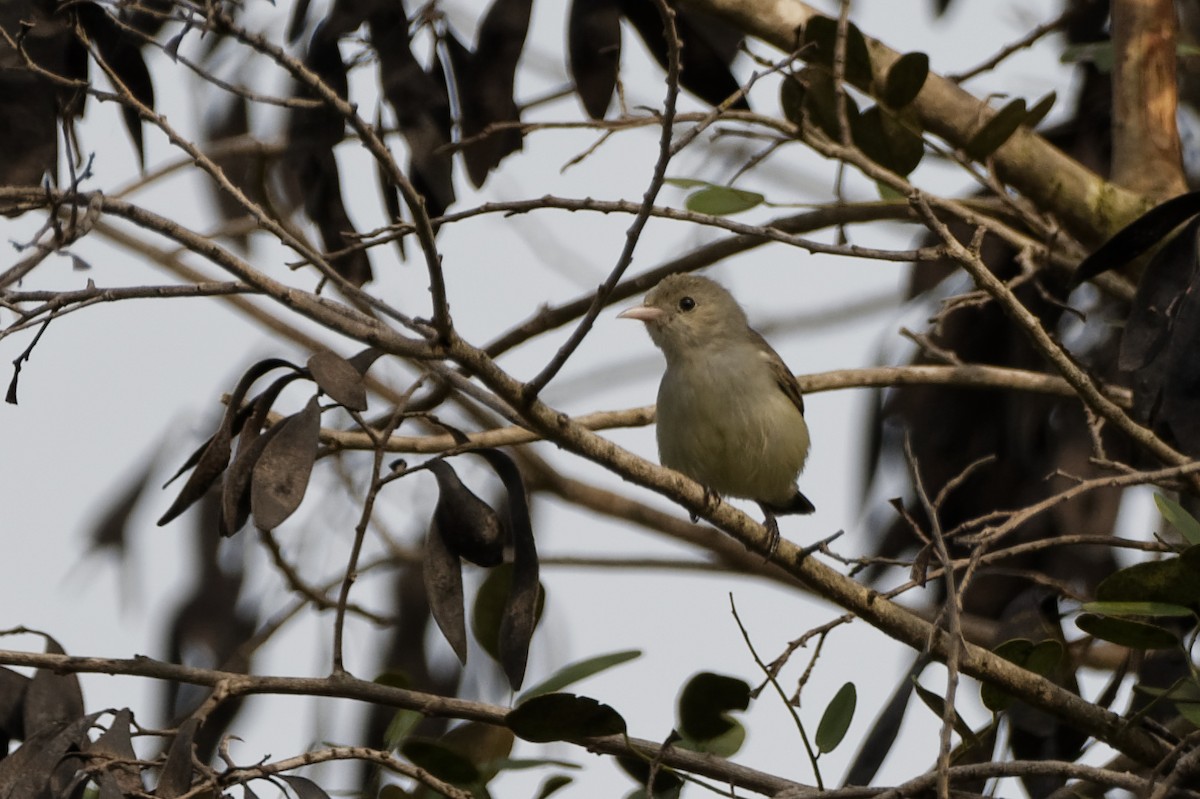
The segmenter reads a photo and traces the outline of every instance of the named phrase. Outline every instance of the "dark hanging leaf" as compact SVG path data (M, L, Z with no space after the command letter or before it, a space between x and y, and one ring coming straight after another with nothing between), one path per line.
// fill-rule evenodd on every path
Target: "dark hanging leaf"
M1075 620L1081 630L1096 637L1119 645L1141 650L1174 648L1180 645L1178 636L1172 631L1153 624L1127 619L1089 614L1082 614Z
M540 743L621 734L626 732L626 722L614 709L591 698L564 693L539 696L529 700L508 713L505 718L507 724L517 736L529 741Z
M269 429L264 433L250 437L244 435L240 441L237 454L227 472L223 481L221 498L222 506L219 530L223 537L231 537L240 531L250 518L252 506L251 497L251 486L254 468L267 445L282 429L281 423Z
M1080 263L1072 279L1072 287L1111 269L1123 267L1138 256L1164 241L1176 227L1200 213L1200 191L1179 195L1156 206L1120 230L1099 248Z
M675 21L677 34L682 46L680 86L710 105L718 106L741 88L729 68L741 40L740 34L735 27L715 22L713 18L689 7L677 7L673 6L676 12ZM655 5L641 0L620 0L622 13L633 25L653 56L664 69L668 66L668 49L663 21ZM731 106L736 109L749 109L748 101L743 96Z
M444 72L437 58L430 72L423 69L411 52L407 23L400 4L380 4L369 18L371 44L378 56L381 88L397 120L399 131L406 141L411 156L409 173L414 186L426 199L427 212L434 217L440 216L455 199L452 177L452 162L450 150L452 120ZM389 178L386 186L394 201L395 195ZM393 222L399 218L398 210L392 216Z
M107 730L86 748L89 754L97 755L114 760L135 761L137 756L132 744L133 715L128 708L117 711ZM121 797L133 794L144 789L138 768L133 765L112 765L104 774L117 790L116 796Z
M819 15L811 18L803 32L805 48L805 58L811 63L822 65L832 71L833 67L837 37L837 20ZM844 77L847 82L861 89L866 89L870 86L873 76L870 54L865 38L856 25L849 23L846 39Z
M566 687L596 674L642 656L640 650L629 650L594 657L573 663L559 670L542 682L524 692L517 700L518 704L538 695L557 692Z
M365 250L354 246L358 240L342 199L340 176L332 148L344 138L344 119L333 109L323 104L315 108L296 108L291 110L288 119L288 152L286 158L290 168L284 172L289 196L304 203L305 212L318 228L326 251L342 253L330 261L333 268L352 285L361 286L372 278L370 262ZM313 35L304 63L343 99L349 93L346 66L342 60L335 31L323 24ZM297 95L306 99L318 99L315 93L302 86Z
M1146 422L1161 436L1189 454L1200 452L1200 364L1195 357L1193 342L1200 338L1200 217L1190 221L1154 254L1142 275L1122 337L1118 365L1132 374L1135 415Z
M26 736L33 735L44 729L57 729L84 716L84 702L78 676L72 673L57 673L45 668L36 670L26 688L23 706L23 726ZM45 636L45 653L50 654L65 654L60 644L51 636Z
M155 789L155 796L159 799L175 799L188 791L191 785L193 773L194 740L199 724L199 719L193 717L186 720L180 725L171 743Z
M263 392L252 401L252 410L240 433L237 450L223 480L221 496L221 509L218 527L222 536L230 537L239 532L248 520L251 512L251 485L254 467L266 446L283 428L282 424L275 425L264 433L263 429L272 406L284 388L302 375L296 372L292 372L276 380Z
M307 13L311 0L297 0L293 8L287 31L287 38L289 43L294 45L298 42L307 22Z
M618 76L621 49L620 0L572 0L568 21L568 49L570 72L575 84L575 88L588 115L594 119L603 119L613 94Z
M530 643L540 615L543 595L539 581L539 565L531 523L527 494L520 471L511 457L496 449L479 449L473 453L486 460L500 479L506 490L508 511L508 527L513 549L513 560L509 588L499 631L499 660L513 690L518 689L523 681Z
M1095 596L1098 601L1139 602L1157 602L1175 605L1193 606L1200 603L1200 572L1183 557L1173 557L1162 560L1142 562L1115 572L1106 578L1096 587ZM1191 547L1186 552L1200 551L1198 547Z
M478 783L481 779L481 773L470 759L437 741L419 738L409 738L401 747L401 753L416 766L424 769L436 777L452 785L464 787Z
M220 167L226 178L245 195L264 209L271 209L279 202L269 199L267 194L268 168L266 159L262 154L248 151L228 152L218 147L211 155L212 160ZM222 145L249 136L249 103L244 96L234 94L209 107L203 119L204 135L207 142ZM247 208L211 180L207 182L222 218L230 223L249 219ZM244 252L248 245L248 234L238 233L231 238Z
M365 388L361 374L354 364L330 351L324 350L312 355L307 363L307 367L317 385L336 402L351 410L364 411L368 406Z
M1051 110L1056 100L1056 92L1052 91L1034 104L1028 111L1022 124L1031 129L1036 128Z
M436 477L439 489L439 497L434 517L438 531L450 552L480 566L491 567L502 562L505 542L505 532L494 510L463 484L451 466L443 460L429 461L428 468Z
M872 106L860 115L854 118L851 126L854 143L873 161L901 176L907 176L918 166L924 155L924 145L921 138L907 129L900 121L879 106Z
M511 590L513 565L505 563L491 569L479 589L472 607L472 617L471 622L473 635L484 651L496 661L502 663L501 652L501 630L505 620L506 606ZM544 596L539 587L539 591L535 608L535 626L542 613Z
M911 682L918 697L926 707L932 711L936 717L940 720L945 718L945 699L941 694L923 687L914 677ZM974 733L954 708L951 714L952 725L961 738L965 741L972 741L975 737ZM990 687L984 684L983 688Z
M251 490L251 506L256 525L264 529L272 530L285 520L297 509L305 494L319 445L320 423L320 407L315 396L306 405L304 409L281 422L282 430L268 442L254 467Z
M624 755L616 758L619 766L641 786L651 785L648 798L644 792L636 792L627 799L673 799L678 796L684 784L681 778L669 768L662 767L652 770L651 764L641 757ZM652 773L654 778L651 784Z
M34 71L24 67L22 57L0 40L0 61L4 66L0 71L0 131L0 185L36 186L42 182L43 175L50 174L57 184L57 152L59 107L68 119L78 113L86 95L60 90ZM41 67L55 74L86 79L87 56L73 35L67 14L54 14L52 3L0 3L0 26L14 35L32 20L36 25L36 35L23 37L22 44L30 58ZM0 203L0 213L11 216L15 211Z
M23 718L25 698L30 678L6 668L0 668L0 751L6 751L9 741L26 739Z
M840 744L849 728L856 708L857 697L855 685L848 681L839 690L827 706L819 723L814 740L821 754L831 752Z
M785 74L781 83L780 98L781 109L788 120L798 127L803 125L804 119L805 98L807 90L807 84L799 75Z
M329 794L312 781L304 777L292 775L279 775L280 779L286 782L295 794L298 799L330 799Z
M703 741L721 736L737 723L728 716L729 711L744 710L748 707L750 699L750 687L743 680L707 672L702 672L692 677L685 686L678 701L679 732L691 741Z
M1157 492L1154 496L1156 505L1160 513L1185 539L1190 546L1200 544L1200 522L1178 503Z
M461 662L465 664L467 657L467 646L461 565L459 558L448 548L437 526L436 515L427 534L422 573L431 615Z
M891 108L898 109L908 105L914 101L922 88L928 76L929 68L929 58L924 52L911 52L903 55L889 68L880 100Z
M553 794L573 782L573 778L566 775L553 775L544 780L538 791L535 795L535 799L546 799Z
M804 110L806 118L818 127L830 138L836 141L841 141L840 125L837 107L838 98L832 78L829 74L816 69L807 68L799 73L799 77L805 83ZM860 112L854 99L848 95L843 98L846 105L846 116L852 132L856 127Z
M963 148L969 158L979 162L989 157L1005 143L1016 131L1025 119L1027 113L1024 99L1019 98L1011 101L989 118L979 130L974 133Z
M240 407L243 399L250 387L257 379L275 368L286 367L297 370L296 366L283 359L266 359L255 364L244 374L231 394L219 427L212 437L189 458L168 484L190 467L194 466L192 473L173 503L158 521L158 527L168 523L206 494L228 465L232 447L232 437L237 434L250 412L243 413Z
M100 56L112 70L119 81L125 85L136 100L151 110L155 102L153 84L136 38L117 24L99 5L89 2L73 5L76 16L88 37L95 44ZM140 115L133 108L123 107L123 115L126 126L138 154L139 164L144 166L144 150Z
M123 554L125 550L126 534L130 518L149 484L154 463L148 459L145 466L128 484L113 503L104 512L91 529L89 536L92 551L110 547L118 553Z
M367 348L353 356L348 360L360 374L365 376L366 373L377 359L383 355L383 351L375 348Z
M463 140L471 140L462 150L469 178L476 187L481 186L487 175L506 156L521 149L523 144L521 131L511 125L519 121L519 110L514 97L515 71L524 45L530 18L531 0L494 0L478 29L475 51L471 53L451 36L447 40L461 105ZM489 126L510 124L510 126L488 131Z
M1012 639L1001 644L993 650L996 654L1023 668L1045 677L1053 679L1058 671L1064 655L1063 645L1058 641L1050 639L1041 641L1036 644L1027 639ZM990 711L999 712L1008 709L1016 701L1012 696L990 683L986 683L981 686L980 692L983 703Z
M917 679L930 660L925 656L918 656L917 660L900 682L888 702L880 712L870 730L862 740L859 749L846 773L844 785L869 785L897 740L902 722Z
M104 711L100 711L61 724L49 726L27 736L21 746L0 761L0 796L24 799L28 797L57 797L67 793L76 770L74 764L63 761L66 754L80 750L88 741L87 732Z

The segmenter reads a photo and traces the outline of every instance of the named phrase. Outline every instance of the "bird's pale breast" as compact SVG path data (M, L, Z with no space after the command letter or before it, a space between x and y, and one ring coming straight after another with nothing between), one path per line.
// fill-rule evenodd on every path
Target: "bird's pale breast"
M709 358L699 363L687 360L669 366L661 384L658 399L658 439L661 463L684 473L720 494L785 505L796 492L795 482L809 451L809 434L802 414L776 383L760 352L746 347L722 359ZM703 391L690 391L688 386L703 386Z

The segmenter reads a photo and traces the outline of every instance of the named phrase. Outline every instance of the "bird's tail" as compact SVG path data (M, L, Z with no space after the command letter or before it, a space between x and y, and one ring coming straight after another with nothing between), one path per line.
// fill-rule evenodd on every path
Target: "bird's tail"
M815 512L815 507L811 501L801 492L797 490L793 497L785 504L780 505L760 503L764 509L778 515L791 514L810 514Z

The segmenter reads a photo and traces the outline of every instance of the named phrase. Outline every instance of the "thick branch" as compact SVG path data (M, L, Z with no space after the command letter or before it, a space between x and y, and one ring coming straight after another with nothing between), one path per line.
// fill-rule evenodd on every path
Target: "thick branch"
M992 156L998 175L1047 211L1053 212L1084 244L1098 244L1146 209L1146 199L1105 181L1028 129L1022 128ZM755 36L787 53L797 50L797 31L821 12L799 0L685 0L726 19L751 36ZM923 128L961 149L993 112L986 104L946 78L932 72L912 106ZM867 37L872 70L878 80L901 55L880 41Z
M1164 200L1187 191L1182 169L1181 145L1176 122L1177 107L1175 9L1173 0L1116 0L1111 8L1114 55L1113 86L1113 181L1124 188Z

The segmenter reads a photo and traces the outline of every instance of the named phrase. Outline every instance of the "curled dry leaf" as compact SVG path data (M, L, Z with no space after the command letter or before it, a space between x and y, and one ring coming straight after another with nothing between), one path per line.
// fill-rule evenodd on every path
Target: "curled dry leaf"
M368 407L365 387L362 375L353 363L330 351L319 351L309 358L307 367L313 379L325 394L337 402L350 410L363 411Z
M505 540L504 530L495 511L461 482L453 468L443 460L433 460L427 466L436 477L439 488L439 499L435 511L436 526L447 548L454 554L480 566L489 567L502 563Z
M281 429L264 448L254 467L251 488L251 506L256 525L264 529L274 529L295 511L304 497L319 444L320 420L320 408L315 395L301 411L285 419L281 424Z
M481 449L474 453L485 459L500 478L507 491L509 515L508 523L513 551L513 566L511 584L500 629L500 660L512 688L517 690L523 681L531 639L537 623L540 593L539 566L524 483L517 465L508 455L496 449Z
M460 661L465 664L467 657L467 641L461 565L459 557L449 550L438 527L436 515L427 534L422 573L431 614Z
M240 429L249 415L240 408L243 399L251 386L257 379L275 368L286 367L297 370L296 366L283 359L266 359L255 364L244 374L230 396L218 430L200 450L198 456L194 453L195 466L191 474L173 503L158 521L158 527L167 524L206 494L228 465L232 449L232 438Z

